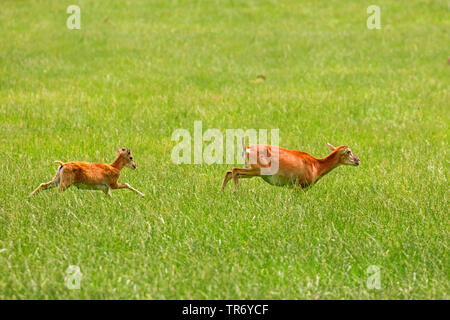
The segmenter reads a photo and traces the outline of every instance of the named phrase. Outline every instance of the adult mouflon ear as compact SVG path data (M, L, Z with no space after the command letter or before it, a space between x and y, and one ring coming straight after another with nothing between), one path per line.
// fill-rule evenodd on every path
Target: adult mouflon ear
M331 151L334 151L336 148L332 145L329 143L327 143L327 145Z
M122 149L119 147L118 146L117 151L120 155Z

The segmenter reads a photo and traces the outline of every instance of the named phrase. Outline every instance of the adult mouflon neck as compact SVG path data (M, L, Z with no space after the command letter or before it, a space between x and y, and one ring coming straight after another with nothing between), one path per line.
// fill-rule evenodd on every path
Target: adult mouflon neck
M340 162L339 149L335 149L337 150L332 151L329 155L323 158L316 159L317 163L317 175L316 179L319 179L335 168L340 165Z

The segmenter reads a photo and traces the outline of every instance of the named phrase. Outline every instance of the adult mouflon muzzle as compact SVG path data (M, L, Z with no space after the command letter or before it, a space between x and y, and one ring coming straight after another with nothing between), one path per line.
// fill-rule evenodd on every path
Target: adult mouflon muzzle
M353 155L353 162L355 166L359 166L360 164L360 160L357 156Z

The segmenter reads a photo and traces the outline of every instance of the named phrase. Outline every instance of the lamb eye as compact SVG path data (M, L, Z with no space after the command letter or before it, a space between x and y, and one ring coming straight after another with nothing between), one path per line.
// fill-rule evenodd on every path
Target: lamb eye
M128 158L131 160L133 160L133 157Z

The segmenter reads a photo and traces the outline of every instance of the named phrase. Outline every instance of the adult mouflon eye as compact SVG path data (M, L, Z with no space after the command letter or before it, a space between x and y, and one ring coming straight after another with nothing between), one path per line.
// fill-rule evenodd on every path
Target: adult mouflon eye
M128 158L131 160L133 160L133 157Z

